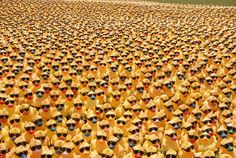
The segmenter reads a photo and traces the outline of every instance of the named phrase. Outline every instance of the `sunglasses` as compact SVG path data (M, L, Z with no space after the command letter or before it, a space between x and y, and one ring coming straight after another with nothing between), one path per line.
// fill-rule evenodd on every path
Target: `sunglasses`
M101 136L97 135L97 139L101 140L100 139L106 140L108 138L104 136Z
M85 93L79 93L83 96L86 96L87 95L86 91Z
M178 158L176 157L178 156L169 154L165 156L167 157L165 158Z
M18 87L21 89L26 88L29 86L25 85L23 85Z
M167 136L172 137L177 136L177 134L176 133L172 133Z
M210 135L201 135L200 138L204 138L205 137L209 139L210 137Z
M89 78L87 79L91 82L95 80L95 78Z
M114 133L114 136L120 138L124 137L123 136L123 134L118 133Z
M148 140L153 144L160 143L160 140L159 139L156 139L152 140Z
M81 81L81 84L88 84L88 81Z
M57 107L55 108L64 107L64 104L56 104L55 106Z
M51 91L53 89L49 87L47 87L42 88L46 91Z
M64 91L68 89L67 87L64 87L59 89L62 91Z
M20 111L22 114L25 110L25 112L29 111L29 108L24 108L26 109L21 109Z
M198 136L193 135L189 135L189 139L192 139L197 140L198 138Z
M9 88L13 88L15 86L12 84L6 84L6 86L4 87Z
M138 87L137 89L138 91L143 90L144 90L144 87Z
M20 119L14 119L10 120L10 122L12 125L15 121L16 123L20 122Z
M60 147L54 146L54 150L57 151L62 151L63 153L63 147Z
M20 79L23 81L29 81L31 79L27 78L24 77Z
M90 149L90 147L84 147L80 149L80 152L83 153L85 151L89 151Z
M63 72L68 71L70 70L67 68L62 68L62 70Z
M21 152L15 155L19 156L17 157L22 157L23 155L27 155L28 153L28 151L23 151L25 152Z
M64 152L71 153L73 149L69 148L62 148L61 151Z
M150 98L143 98L142 100L145 102L150 101L152 99Z
M8 76L7 78L8 80L13 79L15 79L15 76Z
M91 133L92 131L92 129L86 129L82 130L82 133Z
M111 86L119 85L119 83L117 82L111 83L113 85Z
M21 135L18 133L11 133L8 135L12 138L13 137L19 137Z
M132 86L132 83L127 83L125 84L128 88L128 86Z
M37 126L38 122L42 122L44 121L42 119L38 119L34 121L34 125L35 123Z
M78 146L79 145L84 142L84 139L80 140L77 141L73 143Z
M42 147L42 145L36 145L30 148L32 149L30 150L35 151L36 149L40 150Z
M5 102L8 106L8 104L14 104L16 102L13 100L8 100Z
M87 96L92 97L92 96L96 97L96 94L90 94Z
M50 105L46 104L48 105L42 105L41 107L42 109L47 108L47 109L50 108Z
M21 146L25 146L27 144L24 140L23 142L20 142L16 144L17 147L23 145Z
M97 116L94 116L87 119L90 121L95 120L97 120Z
M138 126L138 125L142 125L142 122L140 121L138 122L133 123L133 125Z
M128 115L126 114L125 113L124 118L127 118L132 119L132 115Z
M30 127L25 127L26 131L33 130L35 130L35 126L28 126Z
M107 113L106 118L115 118L115 115L113 114L108 114Z
M60 82L52 82L53 86L59 86L60 84Z
M105 113L111 110L111 108L104 108L103 110Z
M135 129L135 130L130 131L131 134L139 133L139 129Z
M204 123L202 124L206 124L205 125L209 123L212 123L212 120L207 120L202 122Z
M67 127L73 127L77 126L73 123L67 123L67 125L66 123Z
M79 122L80 120L80 118L72 118L74 121Z
M35 139L39 140L44 141L46 137L42 137L44 136L40 137L35 137Z
M137 141L132 139L128 139L128 142L131 143L137 144Z
M153 128L149 128L149 132L156 131L158 131L158 128L156 127L151 127Z
M106 64L104 63L100 63L100 66L106 66Z
M226 147L224 148L233 147L234 146L233 143L228 143L222 146Z
M56 124L52 124L47 126L49 130L50 129L53 127L56 127Z
M124 92L128 89L124 88L120 88L119 90L120 92L124 91Z
M81 106L79 107L83 106L83 103L74 103L74 107L76 107Z
M0 153L5 155L7 152L7 150L0 150Z
M152 155L156 154L156 152L148 152L145 154L149 157Z
M62 137L60 136L66 137L67 135L67 133L57 133L57 137Z
M191 146L189 147L183 150L187 151L185 152L189 152L195 147Z
M33 93L29 93L25 94L25 96L26 98L30 96L33 96Z
M144 152L140 150L134 150L134 154L139 154L144 155Z
M139 77L132 77L133 80L135 80L139 79Z
M117 120L117 124L121 124L124 125L127 123L125 121L121 120Z
M133 109L133 112L137 113L135 112L141 112L143 110L139 109Z
M69 97L73 98L75 96L72 94L66 94L66 98L70 98Z
M154 106L148 107L147 109L151 110L156 109L156 108L155 104Z
M101 129L109 128L109 127L108 123L107 125L103 125L99 126L101 127Z
M80 88L76 87L71 87L72 92L73 91L76 91Z
M223 134L223 133L227 135L229 133L226 131L221 131L217 132L219 135Z
M51 98L58 98L60 96L58 95L50 95Z
M54 120L58 120L60 118L61 120L63 116L62 115L58 115L54 117Z

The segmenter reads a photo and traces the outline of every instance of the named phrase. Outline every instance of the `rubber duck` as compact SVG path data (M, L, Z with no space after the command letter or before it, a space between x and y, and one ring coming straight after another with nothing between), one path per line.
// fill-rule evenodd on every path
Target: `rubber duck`
M63 152L63 147L65 144L66 143L62 140L58 140L56 141L55 141L53 145L54 153L54 157L59 158L63 156L62 154Z
M198 148L199 151L203 152L207 150L213 150L213 152L216 148L216 139L215 141L214 137L210 136L207 132L203 132L202 134L201 132L199 139L197 140Z
M81 130L83 134L83 139L87 141L86 142L90 143L92 139L94 136L94 134L91 127L87 122L86 124L82 125Z
M40 140L42 145L48 146L50 144L49 139L49 137L46 137L46 131L44 130L37 130L34 135L34 139L39 140Z
M102 153L102 151L108 147L106 142L107 138L107 136L105 132L103 131L98 131L96 134L96 138L94 138L91 142L91 148L92 150L96 150L96 152L100 153L98 154Z
M165 130L164 137L162 142L162 146L164 151L168 151L168 150L172 149L177 151L179 149L180 145L177 139L178 137L177 133L172 129L168 129L170 130Z
M29 153L29 151L28 153L29 149L21 145L17 147L16 147L14 151L14 155L11 156L14 158L21 157L25 158L28 157Z
M52 138L54 134L55 135L56 134L56 130L57 126L56 121L55 121L51 119L47 121L46 124L47 127L46 132L46 136L50 138Z
M115 126L115 122L116 122L114 118L116 118L115 111L113 110L108 110L110 111L106 112L106 118L109 123L110 127L114 127Z
M86 103L85 102L87 109L93 110L91 111L95 112L95 105L98 104L98 100L96 98L96 93L92 91L88 92L88 96L87 94L88 97Z
M22 125L20 122L20 115L18 114L13 114L9 119L10 124L14 127L17 127L21 129L21 125Z
M0 122L2 126L9 126L9 121L8 123L9 115L8 111L4 108L5 109L0 110Z
M74 154L79 155L81 154L79 148L81 144L85 141L83 138L82 133L77 133L79 134L74 135L72 139L72 141L74 144L74 151L73 149Z
M30 122L25 122L24 124L25 132L23 133L27 143L29 143L32 138L34 137L35 129L36 128L34 123Z
M64 144L63 147L63 151L62 156L64 157L73 158L74 156L73 152L74 148L72 143L70 142L68 142Z
M139 137L135 134L131 134L133 135L129 135L128 138L128 144L125 144L125 148L124 149L125 153L123 154L127 153L130 153L133 149L133 147L141 142L140 140L139 142Z
M67 90L65 95L66 97L65 103L69 109L70 108L73 107L73 100L75 96L72 90Z
M235 157L236 155L236 151L234 147L233 142L234 141L233 138L226 138L222 139L222 140L220 144L219 151L220 154L227 154L233 157Z
M47 148L49 147L43 147L42 150L41 157L52 157L53 156L53 152L49 149Z
M67 117L69 114L69 108L67 104L65 104L65 100L63 99L58 99L55 103L55 107L53 109L54 112L60 112L62 115Z
M90 111L87 111L87 114L88 124L91 126L92 130L96 131L98 129L98 125L97 122L98 122L100 118L96 116L92 110L88 110Z
M122 103L123 99L119 91L114 91L113 93L112 91L112 96L109 100L109 105L110 103L111 107L115 109L117 107Z
M178 152L179 157L183 157L183 158L187 156L192 157L193 157L195 151L194 150L194 146L189 142L184 142L181 146L180 150Z
M80 145L79 149L81 154L80 157L83 158L89 158L89 157L91 153L91 149L89 144L85 142L84 142Z
M29 145L29 146L31 150L30 154L29 152L31 158L35 158L33 157L37 158L41 158L40 157L42 153L42 145L40 140L32 139L31 138Z
M7 151L7 147L5 143L1 143L0 146L0 157L2 158L6 158L7 156L11 156L10 155Z

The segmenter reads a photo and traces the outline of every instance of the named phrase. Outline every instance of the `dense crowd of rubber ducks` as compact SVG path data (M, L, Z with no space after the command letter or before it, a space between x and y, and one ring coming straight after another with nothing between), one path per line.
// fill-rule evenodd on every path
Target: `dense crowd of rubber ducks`
M205 6L155 3L150 6L144 3L67 1L8 0L0 2L0 141L0 158L101 158L232 158L236 158L236 18L236 7Z

